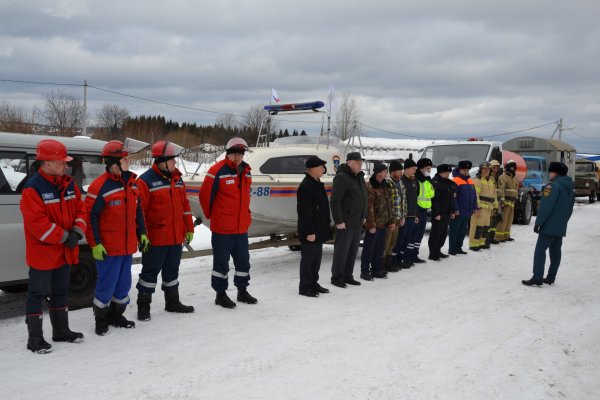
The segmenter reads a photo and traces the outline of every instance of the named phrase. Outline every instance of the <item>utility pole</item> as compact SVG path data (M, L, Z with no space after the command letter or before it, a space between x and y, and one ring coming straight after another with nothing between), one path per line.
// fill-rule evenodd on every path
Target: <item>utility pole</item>
M84 86L83 84L84 89L83 106L84 109L83 122L82 136L87 136L87 80L84 80Z
M560 141L562 141L562 133L563 131L572 130L576 128L574 127L563 128L563 121L561 117L557 122L557 125L551 137L552 140L558 131L559 136L558 137L559 142Z

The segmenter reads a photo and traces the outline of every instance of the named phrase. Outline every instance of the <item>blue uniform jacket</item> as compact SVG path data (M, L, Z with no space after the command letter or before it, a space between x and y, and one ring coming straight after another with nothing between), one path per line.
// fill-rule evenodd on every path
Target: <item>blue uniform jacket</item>
M572 214L574 204L575 200L573 188L573 180L568 176L557 176L547 185L546 185L542 191L541 201L538 210L535 224L540 226L540 233L553 236L566 236L567 224Z
M459 210L459 217L471 217L475 210L477 210L477 197L476 190L470 177L468 176L462 176L456 167L452 172L453 181L456 185L455 210Z

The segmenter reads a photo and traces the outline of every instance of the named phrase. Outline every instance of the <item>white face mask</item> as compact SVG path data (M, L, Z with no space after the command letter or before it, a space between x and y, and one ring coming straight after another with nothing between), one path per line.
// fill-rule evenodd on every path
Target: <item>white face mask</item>
M431 173L429 172L425 172L422 174L426 177L430 177Z

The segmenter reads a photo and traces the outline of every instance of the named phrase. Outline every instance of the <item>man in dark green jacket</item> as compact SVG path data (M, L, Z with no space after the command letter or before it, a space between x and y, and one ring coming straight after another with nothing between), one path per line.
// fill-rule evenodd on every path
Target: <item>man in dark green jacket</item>
M535 285L540 286L544 283L553 285L561 259L562 238L566 236L567 224L572 214L575 199L573 189L573 180L567 176L568 168L564 163L552 162L549 167L551 181L543 190L534 228L534 232L539 234L534 254L533 277L529 280L522 280L523 284L529 286ZM545 252L549 248L550 264L547 277L543 279L546 257Z
M337 174L334 178L330 206L332 215L336 228L331 283L335 286L344 288L348 285L361 285L354 279L353 274L354 265L359 245L362 227L366 220L368 207L368 199L367 190L364 178L364 172L361 171L363 159L359 152L351 152L347 154L346 163L339 166Z

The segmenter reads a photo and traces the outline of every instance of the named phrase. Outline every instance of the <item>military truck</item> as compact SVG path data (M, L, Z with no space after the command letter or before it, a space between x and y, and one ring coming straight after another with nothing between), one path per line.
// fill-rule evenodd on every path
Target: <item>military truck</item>
M589 203L593 203L597 200L600 200L600 190L598 168L595 162L586 160L577 160L575 164L575 175L574 188L576 197L589 197Z

